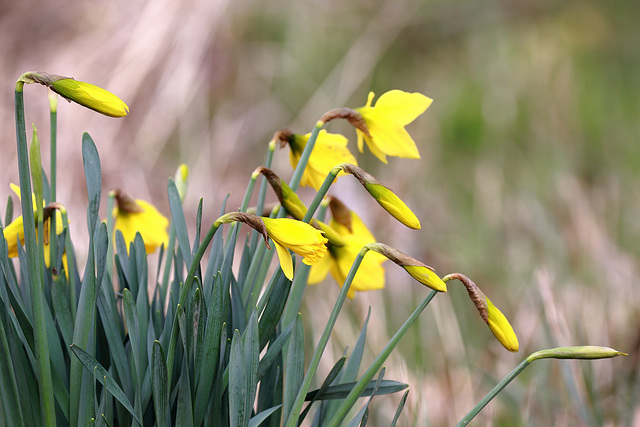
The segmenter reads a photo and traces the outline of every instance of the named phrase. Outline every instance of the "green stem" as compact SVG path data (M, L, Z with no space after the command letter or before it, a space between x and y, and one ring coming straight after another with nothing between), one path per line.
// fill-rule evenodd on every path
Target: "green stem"
M299 186L302 176L307 165L312 152L319 133L322 128L323 128L325 123L319 120L315 125L308 140L302 153L293 175L289 184L289 187L295 192Z
M322 355L347 295L356 273L365 255L370 250L366 247L363 247L355 259L342 287L336 302L328 320L322 335L317 345L305 376L289 414L285 425L287 427L296 427L305 398L320 361Z
M404 335L417 319L422 312L438 292L433 290L413 312L383 349L347 396L342 402L333 417L327 425L331 427L338 426L351 409L366 387L380 369L386 360Z
M40 400L42 414L42 423L46 426L54 426L56 422L49 352L44 314L44 305L42 283L37 261L38 257L34 214L32 202L27 140L24 111L23 87L25 83L18 81L16 85L15 96L15 110L18 161L21 192L21 202L24 226L25 240L25 246L30 282L30 291L32 299L34 336L39 371L38 373Z
M57 111L53 104L50 102L51 107L50 114L50 192L51 198L50 202L57 202L57 197L56 187L57 185L57 133ZM56 230L57 226L56 221L57 214L51 215L50 224L50 248L50 264L52 267L55 260L56 262L57 248L57 237Z
M534 360L530 356L524 360L501 381L479 402L476 405L456 426L457 427L465 426L497 395L516 377Z

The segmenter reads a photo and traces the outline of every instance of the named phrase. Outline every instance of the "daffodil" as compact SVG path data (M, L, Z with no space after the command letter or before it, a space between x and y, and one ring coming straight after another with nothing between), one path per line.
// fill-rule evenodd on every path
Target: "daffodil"
M282 270L288 279L292 280L293 276L293 263L292 258L288 250L292 251L303 258L303 262L308 265L313 265L318 263L323 257L327 250L326 244L327 240L321 231L308 224L298 220L285 218L275 219L263 217L262 219L268 235L274 243L276 248Z
M335 218L329 224L342 238L344 242L343 246L330 245L328 252L319 262L310 269L309 284L315 284L321 282L330 271L339 286L343 285L355 259L365 245L375 242L375 238L355 212L349 211L350 224L339 223ZM387 259L379 253L370 251L364 257L356 274L347 295L350 298L354 298L356 292L380 289L384 288L385 282L385 271L382 265Z
M412 257L403 253L396 249L381 243L373 243L366 246L370 249L381 254L401 267L416 280L420 283L434 290L441 292L447 292L446 285L440 277L435 273L434 269Z
M406 226L413 229L421 229L420 222L416 216L398 196L391 190L382 184L374 177L360 168L354 165L345 163L339 166L345 172L353 175L363 186L376 201L391 215Z
M38 83L46 86L66 99L70 102L73 101L83 106L108 116L113 117L122 117L127 115L129 111L129 107L118 97L112 93L95 85L76 80L71 77L67 77L41 72L29 72L22 75L19 80L25 83Z
M379 97L374 107L372 103L375 94L370 91L366 106L354 110L360 113L365 123L368 133L364 132L362 129L356 128L358 150L363 153L363 140L375 156L383 162L387 163L386 156L419 159L420 155L415 143L404 127L410 123L425 111L433 103L431 99L419 93L409 93L399 90L392 90Z
M512 352L517 352L519 348L518 339L511 325L501 311L493 304L473 281L463 274L457 273L452 273L442 278L445 282L449 280L456 279L463 283L466 288L470 298L484 321L485 321L496 338L506 349Z
M346 162L357 165L356 160L347 147L348 139L341 135L329 133L322 129L318 136L309 161L301 179L301 186L310 186L316 190L319 190L330 171L338 164ZM299 161L311 133L304 135L298 135L292 134L288 139L290 150L289 158L291 166L295 169ZM344 173L340 173L338 176L344 175Z
M24 231L24 226L23 217L19 216L4 228L3 234L8 246L8 257L18 257L18 244L23 245L25 240ZM50 235L49 231L51 222L50 217L55 210L56 218L56 234L60 235L64 229L61 216L60 209L62 205L56 204L52 204L45 208L45 219L43 225L44 232L43 236L44 252L44 259L46 267L50 267L50 251L49 244ZM10 184L11 188L15 192L19 199L21 198L20 187L14 184ZM68 274L67 260L65 252L62 259L64 271ZM32 194L34 209L35 213L35 195ZM36 235L39 232L36 226Z
M133 199L121 191L116 189L115 194L117 205L113 210L112 214L115 219L114 231L121 230L128 251L130 243L134 241L136 233L140 233L145 245L146 253L153 253L159 246L168 244L168 238L167 229L169 222L167 218L163 215L151 204L143 200Z

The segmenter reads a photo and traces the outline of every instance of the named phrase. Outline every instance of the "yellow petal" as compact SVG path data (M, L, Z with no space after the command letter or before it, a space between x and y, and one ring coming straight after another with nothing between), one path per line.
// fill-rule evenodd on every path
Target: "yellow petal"
M311 266L308 279L308 284L315 284L319 283L325 279L330 269L332 264L332 260L331 255L327 252L324 257L321 258L319 262Z
M4 237L7 242L8 248L8 257L18 257L18 240L23 246L24 242L24 235L23 218L24 217L20 216L15 219L8 225L4 228L3 233Z
M433 103L431 99L420 93L410 93L399 90L392 90L385 93L377 100L374 108L377 113L385 116L390 120L394 121L403 126L405 126L413 121L424 112Z
M285 275L289 280L293 280L293 261L291 255L287 249L275 241L273 241L276 248L281 267Z

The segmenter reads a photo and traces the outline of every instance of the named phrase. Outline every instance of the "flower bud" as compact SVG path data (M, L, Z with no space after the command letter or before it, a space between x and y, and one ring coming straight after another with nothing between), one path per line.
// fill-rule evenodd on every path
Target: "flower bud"
M569 347L561 347L537 351L528 357L529 361L548 358L565 359L597 359L610 358L622 355L623 356L627 356L627 354L608 347L592 346L571 346Z
M438 292L447 292L446 284L439 278L431 267L423 263L412 257L401 252L396 249L381 243L367 244L367 248L383 255L387 258L403 268L416 280L420 283Z
M414 229L421 229L420 222L413 212L409 209L405 203L388 188L383 185L372 176L360 168L350 164L341 164L343 171L352 174L365 188L376 201L390 214L399 221L408 227Z

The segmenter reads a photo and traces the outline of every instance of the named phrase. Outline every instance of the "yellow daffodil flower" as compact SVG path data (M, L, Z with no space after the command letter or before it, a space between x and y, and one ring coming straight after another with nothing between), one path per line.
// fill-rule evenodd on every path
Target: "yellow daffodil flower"
M368 135L360 129L356 128L358 150L363 153L363 140L375 156L383 162L387 163L386 156L418 159L420 156L415 143L404 127L410 123L425 111L433 103L431 99L419 93L409 93L399 90L393 90L383 94L372 107L374 93L370 91L366 106L354 109L361 114L368 130Z
M473 281L463 274L457 273L451 273L443 278L444 283L450 280L456 279L463 283L466 288L470 298L484 321L501 344L508 350L512 352L516 352L520 349L517 337L512 327L506 318L498 308L493 304Z
M18 244L23 245L25 240L23 217L19 216L4 228L3 234L8 246L8 256L13 258L18 256ZM45 266L50 267L49 231L51 221L48 217L44 222L43 226L44 232L43 236L44 256ZM63 232L62 216L59 210L55 208L56 222L56 234L59 235ZM21 199L20 187L14 184L10 184L11 189L15 192L19 199ZM64 269L68 278L68 270L66 252L62 259ZM34 212L36 211L35 204L35 195L32 194L34 208ZM36 237L38 230L36 226Z
M374 237L361 220L357 214L351 211L350 216L351 223L349 228L333 219L329 224L342 238L344 242L343 246L330 245L328 252L319 262L310 269L309 284L315 284L321 282L330 271L339 286L343 285L355 259L364 246L375 241ZM354 298L356 292L380 289L384 288L385 282L385 271L382 265L387 259L379 253L370 251L365 255L352 283L347 295L350 298Z
M327 240L321 231L308 224L301 221L286 218L274 219L262 217L267 233L274 243L277 251L281 267L285 275L289 280L293 280L293 261L288 249L292 251L303 258L303 262L308 265L313 265L319 262L323 257L327 250L326 244Z
M118 205L113 209L112 215L115 219L114 231L121 230L128 252L129 244L135 240L136 233L140 233L145 245L146 253L153 253L159 247L164 244L166 246L168 242L167 228L169 223L168 219L157 210L154 206L147 202L139 199L134 200L121 191L115 190L115 197Z
M20 82L27 83L38 83L46 86L66 99L70 102L73 101L83 106L108 116L113 117L122 117L127 115L129 111L129 107L118 97L112 93L106 90L94 85L76 80L71 77L67 77L58 75L41 72L29 72L22 75L19 79Z
M300 182L302 186L310 186L316 190L319 190L330 171L337 165L345 162L357 165L356 160L347 147L348 140L342 135L329 133L322 129L317 138L315 145L308 163ZM290 152L289 158L291 166L295 169L299 161L311 133L304 135L293 135L289 138ZM338 177L345 174L341 172Z

